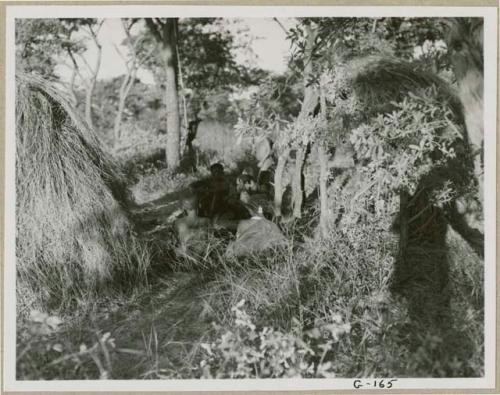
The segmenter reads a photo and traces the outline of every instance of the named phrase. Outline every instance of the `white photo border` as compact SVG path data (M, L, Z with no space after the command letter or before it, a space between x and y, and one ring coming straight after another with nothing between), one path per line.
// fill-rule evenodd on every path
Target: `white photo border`
M111 18L136 17L224 17L264 18L275 17L287 18L300 16L319 17L389 17L483 17L484 21L484 153L485 173L484 177L485 239L484 281L485 341L485 376L481 378L399 378L392 390L444 389L455 390L494 389L496 384L496 174L497 47L498 7L400 6L231 6L111 5L52 5L6 5L5 78L5 122L4 265L3 377L4 391L141 391L216 391L353 390L353 379L264 379L210 380L197 379L185 380L111 380L24 381L16 380L16 331L15 206L15 55L14 22L16 18L81 18L88 17Z

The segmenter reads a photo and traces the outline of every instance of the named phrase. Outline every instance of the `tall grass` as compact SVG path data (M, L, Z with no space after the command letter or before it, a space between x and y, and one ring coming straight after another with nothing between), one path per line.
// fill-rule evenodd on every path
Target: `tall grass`
M396 266L398 240L391 230L393 214L397 212L397 199L383 198L384 205L371 208L358 181L332 183L329 193L332 218L327 236L314 233L318 215L313 206L300 221L280 224L289 243L284 247L237 259L226 254L229 239L208 233L205 246L195 258L177 253L172 227L165 223L162 232L143 232L154 247L147 251L137 239L118 198L123 195L120 172L89 130L54 88L39 80L24 77L18 80L16 103L17 131L17 255L19 306L62 309L78 301L89 310L93 303L95 308L86 314L80 313L65 325L66 336L59 331L30 341L30 329L17 331L29 339L18 339L21 378L59 377L76 378L105 378L281 377L293 374L308 377L320 374L319 367L328 364L327 373L342 377L372 376L397 377L475 377L483 375L483 262L454 231L446 232L446 250L414 249L409 266ZM158 277L152 287L137 289L134 298L116 294L106 299L101 292L113 279L119 284L134 284L146 279L150 253L154 255ZM146 197L161 189L172 192L189 179L154 170L137 187ZM425 281L436 265L435 258L446 259L447 267L440 281ZM410 273L401 293L394 291L395 270ZM60 353L62 343L65 354L79 358L78 370ZM50 325L49 318L34 317L34 326ZM300 351L308 354L304 368L296 358ZM36 344L40 345L35 355L22 351ZM111 354L109 366L104 365L105 349ZM58 367L55 373L43 368L47 365ZM78 342L89 344L83 351ZM31 367L38 361L40 370Z
M210 371L217 377L229 377L241 370L241 363L248 364L245 377L256 377L259 371L251 368L248 346L258 353L262 328L273 328L288 336L302 336L318 330L331 321L349 324L350 332L336 340L319 334L310 346L333 343L325 355L316 355L315 364L327 361L331 363L331 371L338 377L378 376L389 377L477 377L483 374L483 348L482 261L459 236L450 229L448 238L449 246L448 259L450 264L448 280L443 288L437 289L432 284L420 283L418 278L411 279L429 295L420 302L419 309L415 310L413 297L420 293L403 295L392 291L398 237L390 232L391 222L389 217L385 219L359 222L348 227L332 227L327 237L306 238L299 248L294 246L241 260L220 260L213 280L206 288L205 295L215 319L221 326L219 337L212 345L210 357ZM240 300L245 300L245 312L256 329L251 331L244 330L230 311ZM222 350L222 354L212 351L223 346L229 332L232 337L232 358ZM271 378L288 373L279 369L269 373ZM228 364L237 362L240 370L228 370ZM423 271L434 263L421 261ZM278 355L273 354L267 357L267 362ZM310 377L305 370L298 375Z
M353 206L343 203L350 195L339 196L335 203L343 207L341 220L332 224L326 237L310 231L316 215L313 208L300 222L280 224L289 242L285 247L242 258L229 257L225 252L229 240L208 234L205 247L196 259L175 253L175 239L168 226L160 233L149 235L156 244L158 270L169 269L148 289L138 290L135 297L125 300L121 297L106 300L107 307L94 310L88 329L83 316L73 329L68 328L68 341L62 342L57 336L47 344L65 344L64 353L77 354L86 370L77 373L69 361L57 363L58 377L97 378L102 374L88 352L93 346L79 352L78 342L93 345L96 338L86 339L92 331L109 332L115 346L109 349L112 368L105 368L112 378L165 378L169 379L205 377L322 377L334 375L338 377L477 377L483 375L483 266L481 260L452 229L447 232L447 258L449 265L447 279L441 289L418 278L433 264L432 252L422 251L414 256L412 277L405 286L407 293L393 292L398 239L391 231L392 217L386 213L366 212L360 203ZM53 349L46 362L62 360ZM21 359L27 363L38 357L27 352ZM20 376L33 373L26 363ZM40 372L47 372L44 364L39 363ZM348 210L362 211L362 217Z
M126 198L124 184L117 166L103 150L101 143L94 134L80 119L68 102L54 86L33 76L21 75L16 78L16 252L18 280L17 287L19 305L49 309L63 308L79 298L84 299L113 280L134 282L144 280L148 262L148 253L134 237L131 225L118 199Z

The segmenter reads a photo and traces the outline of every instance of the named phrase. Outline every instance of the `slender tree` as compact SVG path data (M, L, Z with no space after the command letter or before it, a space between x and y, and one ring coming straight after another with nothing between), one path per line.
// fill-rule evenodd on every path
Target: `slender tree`
M274 208L275 216L279 218L282 216L282 202L284 190L283 179L283 175L286 165L288 159L290 154L290 146L279 147L279 141L275 144L278 148L278 158L276 168L274 174ZM275 136L280 136L279 130L280 126L279 123L276 123L276 128L278 131Z
M325 138L320 138L317 142L318 159L320 167L319 183L320 199L320 228L322 236L326 237L328 233L328 185L327 185L329 169L328 168L328 156L326 150ZM321 129L326 130L327 126L326 101L324 90L321 83L320 85Z
M470 142L474 156L474 168L479 187L480 200L482 201L483 171L483 165L481 160L483 148L484 129L483 120L483 94L484 90L483 83L484 79L483 52L483 18L448 18L443 20L447 28L446 39L455 76L456 76L459 96L464 108L465 121Z
M127 70L120 86L118 107L114 122L114 144L116 145L119 141L121 137L121 127L123 115L125 108L126 100L136 80L137 72L141 66L152 54L155 48L151 47L146 53L143 53L139 50L145 39L144 34L134 38L131 34L131 29L137 20L132 20L128 21L122 18L121 23L126 36L125 41L128 51L128 57L126 57L116 45L115 48L117 52L123 60Z
M315 32L310 23L305 25L306 35L306 44L304 62L304 98L299 116L299 120L303 119L311 113L317 103L318 95L311 81L313 74L313 53L315 38ZM300 219L303 200L302 175L302 169L304 164L307 142L302 141L296 146L295 165L292 183L293 216Z
M167 18L165 19L153 18L151 19L146 19L146 24L160 45L160 49L165 75L166 121L167 137L166 158L167 166L172 169L178 167L180 160L180 117L178 95L177 70L177 18Z
M70 90L72 93L73 99L76 99L74 87L76 76L78 75L85 90L85 108L84 112L86 121L89 127L93 128L92 110L94 92L98 74L100 70L102 57L102 46L98 37L99 32L105 20L86 19L81 21L81 23L87 34L94 44L96 48L96 59L94 64L91 66L81 52L75 53L69 45L66 49L73 65L73 69ZM88 76L86 79L81 70L80 65L77 58L84 64L87 71Z

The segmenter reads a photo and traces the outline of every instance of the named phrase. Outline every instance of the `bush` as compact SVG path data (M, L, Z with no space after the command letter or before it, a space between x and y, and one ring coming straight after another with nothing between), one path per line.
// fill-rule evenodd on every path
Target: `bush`
M343 228L332 227L327 238L305 239L301 246L238 260L220 260L212 264L215 277L205 292L217 323L217 335L214 341L203 346L201 373L206 377L318 377L324 371L318 368L322 349L332 339L324 336L324 325L350 325L350 330L325 353L322 364L328 363L326 373L338 377L379 376L402 377L479 377L483 371L482 299L481 260L453 231L449 236L451 242L449 285L438 294L417 302L411 298L419 292L431 292L423 282L421 291L404 297L391 291L394 275L394 263L397 250L397 237L391 233L391 219L387 215L382 218L370 217L366 221L353 222ZM415 315L414 303L420 303L420 310ZM242 299L246 300L245 308L237 302ZM288 237L298 239L292 230ZM314 332L319 336L310 338Z
M115 341L109 332L103 334L98 332L91 333L77 334L73 332L67 333L67 322L56 316L52 316L36 310L32 310L28 318L18 320L17 341L17 378L21 380L41 380L45 378L65 380L73 379L106 379L111 378L112 370L112 362L115 358L116 350ZM81 327L79 332L85 332ZM87 348L89 341L92 345Z
M202 360L200 366L204 378L269 378L292 377L335 377L331 362L324 362L326 354L333 349L333 344L339 342L341 337L350 332L350 323L343 323L341 316L331 316L331 322L319 324L313 330L302 333L302 328L296 327L294 332L284 333L269 327L257 328L250 316L242 309L246 301L242 300L231 309L234 314L234 321L229 328L217 327L223 334L213 343L205 343L201 345L206 354L206 358Z

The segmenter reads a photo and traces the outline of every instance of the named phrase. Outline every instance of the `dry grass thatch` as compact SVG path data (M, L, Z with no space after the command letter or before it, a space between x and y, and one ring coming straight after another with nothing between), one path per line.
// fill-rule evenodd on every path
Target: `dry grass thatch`
M456 117L459 123L463 124L463 110L459 99L449 84L434 73L416 66L415 64L400 59L380 56L369 56L351 61L350 68L352 85L355 93L364 105L364 110L371 110L369 116L390 110L390 102L399 101L411 92L415 94L422 89L435 87L437 97L447 102Z
M131 225L117 199L124 189L117 167L101 148L102 144L85 124L56 87L35 76L19 75L16 79L16 193L17 235L16 248L19 296L26 302L34 302L41 304L67 302L69 296L79 294L83 296L118 273L136 275L138 271L144 273L147 255L131 234Z

